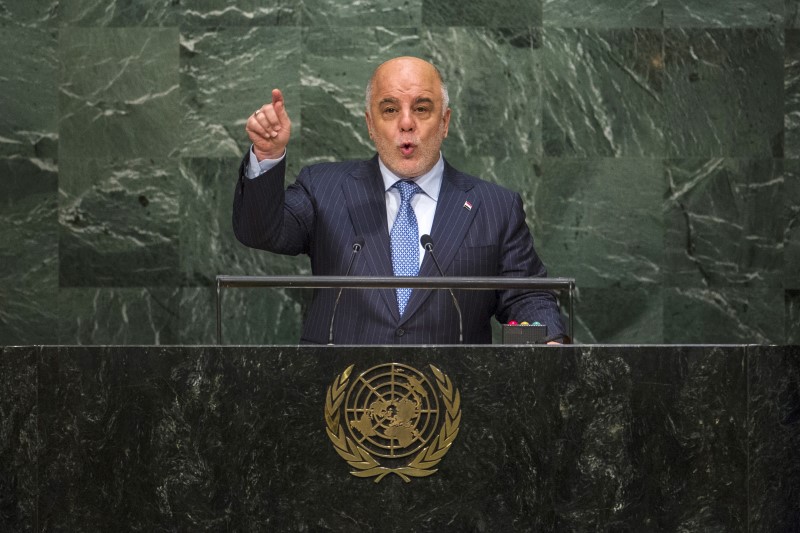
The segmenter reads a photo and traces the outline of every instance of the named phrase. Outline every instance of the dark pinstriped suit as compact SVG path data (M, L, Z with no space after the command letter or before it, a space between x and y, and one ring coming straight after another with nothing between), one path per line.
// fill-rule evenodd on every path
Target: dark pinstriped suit
M355 237L361 235L366 243L353 264L353 277L393 276L390 249L384 187L376 155L372 160L321 164L304 168L295 182L284 192L285 161L252 181L245 176L246 157L242 164L233 207L233 226L236 237L247 246L289 255L308 254L315 275L345 275ZM446 163L431 234L438 259L446 276L507 276L514 277L546 276L545 268L535 252L519 194L458 171ZM399 318L395 293L392 289L344 290L335 321L334 340L337 344L453 344L458 342L458 319L449 292L414 289L403 317ZM550 339L565 334L554 296L548 292L499 291L455 291L463 313L464 343L491 343L490 317L495 314L501 323L513 319L546 323ZM305 318L301 343L327 343L330 319L337 289L318 290ZM424 257L419 276L439 276L431 257ZM472 209L464 207L468 200Z

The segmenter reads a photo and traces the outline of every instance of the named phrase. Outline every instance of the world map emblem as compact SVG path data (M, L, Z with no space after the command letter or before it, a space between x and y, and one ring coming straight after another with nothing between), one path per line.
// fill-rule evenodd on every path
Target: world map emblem
M428 365L432 378L411 366L399 363L389 363L370 368L350 380L354 364L345 369L327 389L325 409L326 429L337 453L353 468L351 474L358 477L371 478L377 483L390 474L396 474L408 483L412 478L429 476L438 471L436 467L449 450L458 433L461 419L460 394L447 375L433 365Z

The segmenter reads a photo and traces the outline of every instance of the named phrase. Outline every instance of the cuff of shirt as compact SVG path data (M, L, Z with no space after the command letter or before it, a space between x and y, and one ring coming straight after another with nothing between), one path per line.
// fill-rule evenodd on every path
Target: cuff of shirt
M258 160L255 155L251 144L249 152L249 163L247 167L247 179L253 179L270 170L279 164L286 156L286 150L281 158L275 159L265 159L261 161Z

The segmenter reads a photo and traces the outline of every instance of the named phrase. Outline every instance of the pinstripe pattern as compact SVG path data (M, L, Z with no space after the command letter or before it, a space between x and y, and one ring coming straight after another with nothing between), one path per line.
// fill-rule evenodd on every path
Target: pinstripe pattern
M320 164L304 168L295 182L284 191L285 162L252 181L245 178L243 160L233 206L233 227L236 238L248 246L288 255L308 254L314 275L344 275L356 235L363 236L365 243L353 267L352 276L392 276L392 270L384 191L376 157L368 161ZM513 277L546 276L546 270L534 249L527 223L519 194L460 172L445 163L444 177L431 232L441 266L447 276L506 276ZM452 344L458 341L458 320L448 291L414 290L401 320L394 293L391 289L344 290L333 331L336 344ZM547 291L509 291L455 291L464 315L464 343L491 343L490 317L495 314L501 323L513 319L545 323L552 338L566 333L553 295ZM318 290L305 318L301 342L325 344L336 290ZM430 257L425 257L420 268L420 276L439 275ZM471 210L463 207L467 201L472 204Z

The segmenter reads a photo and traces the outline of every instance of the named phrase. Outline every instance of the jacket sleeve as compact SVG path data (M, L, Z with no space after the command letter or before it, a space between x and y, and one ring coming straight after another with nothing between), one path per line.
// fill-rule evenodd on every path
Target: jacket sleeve
M525 221L525 215L521 197L515 193L500 253L499 275L510 277L547 277L547 270L535 250L532 236ZM500 291L496 317L501 324L513 320L520 322L525 321L532 323L536 321L547 326L548 335L546 341L566 339L566 333L556 298L553 291L508 290Z
M244 245L277 253L291 255L308 253L311 231L314 226L314 202L305 187L301 185L299 180L284 191L284 182L286 167L286 158L273 168L253 179L247 177L246 166L249 160L246 155L240 166L233 204L232 223L235 236Z

